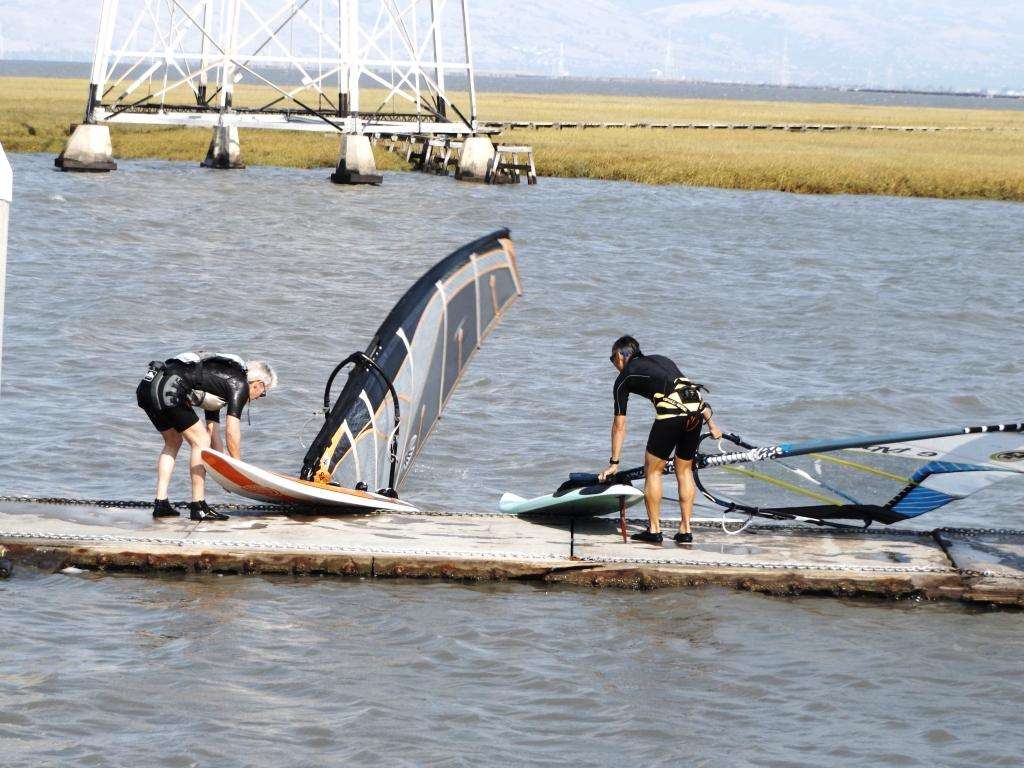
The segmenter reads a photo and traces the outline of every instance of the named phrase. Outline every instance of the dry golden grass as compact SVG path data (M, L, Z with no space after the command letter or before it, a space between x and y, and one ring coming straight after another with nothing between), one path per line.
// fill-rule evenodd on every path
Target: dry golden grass
M815 104L615 97L581 95L481 94L479 115L488 120L691 122L963 126L995 129L990 131L919 133L858 132L802 133L730 130L712 131L648 129L516 130L501 136L500 141L533 145L540 175L627 180L653 184L675 183L745 189L770 189L810 193L842 193L1024 200L1024 113L1011 111L930 109ZM64 146L68 124L81 119L86 87L84 81L40 78L0 78L0 140L8 151L58 153ZM253 130L241 132L243 155L248 164L306 167L331 167L337 162L338 138L325 134ZM209 130L141 126L112 128L115 156L122 158L150 157L199 162L209 143ZM240 87L235 103L248 106L269 101L273 96L267 88ZM378 150L377 163L383 169L404 169L403 159ZM384 93L363 92L363 107L376 107Z
M487 120L591 121L596 122L685 122L811 124L961 126L1002 128L1013 127L1024 129L1024 111L971 109L920 108L812 103L606 96L563 94L505 94L480 94L480 115Z
M757 133L741 131L674 131L668 132L610 129L587 131L538 131L523 140L534 147L538 165L548 175L627 180L655 184L675 183L745 189L773 189L793 192L870 194L1010 200L1024 200L1024 135L1013 133L930 134L800 133ZM586 150L578 148L582 137Z

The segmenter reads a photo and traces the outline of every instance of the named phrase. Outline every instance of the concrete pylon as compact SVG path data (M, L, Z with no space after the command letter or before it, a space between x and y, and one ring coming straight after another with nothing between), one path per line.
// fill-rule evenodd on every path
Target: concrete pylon
M106 125L88 124L80 124L75 127L64 149L54 162L55 166L63 171L88 172L105 172L116 170L117 166L112 157L112 147L109 129Z
M335 184L362 184L381 185L382 177L377 171L371 145L368 137L363 135L342 135L340 145L340 154L338 166L330 178Z
M202 167L217 169L244 169L245 165L242 159L240 147L238 130L236 126L218 126L213 128L211 140L206 157L201 163Z
M464 141L455 178L461 181L488 182L489 169L495 155L495 148L489 137L483 136L475 136L468 138Z

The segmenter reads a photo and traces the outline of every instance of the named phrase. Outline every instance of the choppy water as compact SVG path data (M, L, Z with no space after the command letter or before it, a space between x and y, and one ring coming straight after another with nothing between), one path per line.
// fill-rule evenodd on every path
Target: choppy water
M492 510L500 490L546 490L570 469L601 468L606 457L613 371L606 359L610 340L628 330L711 386L720 425L759 441L1020 418L1024 375L1019 276L1024 230L1019 205L859 197L820 197L545 179L536 188L484 188L413 174L388 174L380 189L343 189L326 183L326 172L258 168L219 174L188 164L125 161L114 175L88 176L53 173L49 155L15 155L0 426L0 493L151 498L157 437L134 403L133 389L147 361L202 344L272 360L283 384L244 427L244 456L268 467L295 470L301 462L300 435L334 363L365 343L404 288L446 251L500 225L512 228L527 292L477 355L403 491L427 509ZM21 572L0 587L8 633L0 647L0 742L13 764L461 764L500 763L819 765L1015 764L1020 760L1024 670L1019 615L979 613L958 607L768 599L713 590L636 595L547 589L251 578L152 579ZM1004 483L961 508L930 514L922 524L1022 525L1024 488ZM646 430L644 406L636 404L628 455L639 458ZM180 467L172 496L184 498L187 478Z
M915 605L884 606L822 599L781 600L715 590L650 594L548 590L509 585L467 588L454 585L236 578L165 580L61 575L25 576L0 585L9 634L0 651L0 740L10 765L583 765L590 766L1019 765L1024 709L1021 704L1020 616Z

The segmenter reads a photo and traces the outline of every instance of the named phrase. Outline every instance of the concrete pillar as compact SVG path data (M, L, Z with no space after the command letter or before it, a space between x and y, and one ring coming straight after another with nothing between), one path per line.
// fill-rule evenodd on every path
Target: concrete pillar
M116 170L117 166L112 157L112 147L109 129L106 125L82 124L75 127L63 151L54 161L55 166L64 171L93 172L104 172Z
M483 136L469 137L464 141L455 178L462 181L488 182L488 171L495 154L495 150L490 138Z
M0 362L2 362L2 352L5 284L9 211L13 196L13 174L1 144L0 147Z
M330 178L335 184L365 184L380 185L383 177L377 173L371 145L368 137L363 135L343 135L340 144L340 156L337 168Z
M201 163L202 167L217 169L244 169L245 165L241 155L238 130L236 126L218 126L213 128L211 140L206 157Z

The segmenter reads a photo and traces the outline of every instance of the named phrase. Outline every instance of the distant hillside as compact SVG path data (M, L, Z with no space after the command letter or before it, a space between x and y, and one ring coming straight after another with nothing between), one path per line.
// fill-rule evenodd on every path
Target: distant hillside
M866 85L887 88L1024 89L1024 3L1015 0L799 0L589 0L469 0L476 64L482 70L548 75L607 76L647 76L792 84ZM97 25L99 0L5 0L0 7L1 44L7 55L55 59L89 59ZM377 3L362 0L361 6L369 21ZM254 4L279 7L277 0L253 0ZM122 14L136 5L132 0L121 0Z

